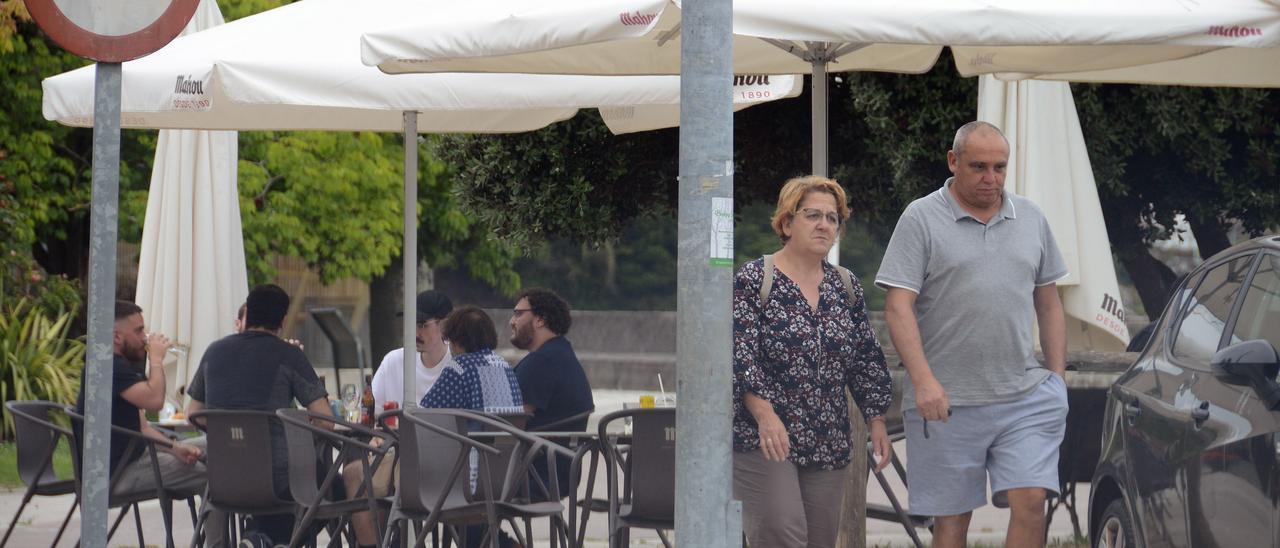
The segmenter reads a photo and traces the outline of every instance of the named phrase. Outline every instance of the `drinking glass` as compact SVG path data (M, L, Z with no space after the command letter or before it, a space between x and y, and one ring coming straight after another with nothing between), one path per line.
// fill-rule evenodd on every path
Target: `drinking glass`
M345 384L341 391L344 407L346 414L345 420L349 422L359 422L360 416L360 394L355 384Z
M632 435L633 430L632 425L632 416L627 416L623 418L623 435L629 436ZM624 410L640 408L640 404L636 402L623 402L622 406Z

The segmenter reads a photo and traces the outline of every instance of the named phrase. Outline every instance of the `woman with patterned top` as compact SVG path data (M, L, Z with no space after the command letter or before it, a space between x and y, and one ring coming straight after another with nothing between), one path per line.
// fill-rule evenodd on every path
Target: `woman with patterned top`
M743 501L743 524L749 544L754 547L834 546L838 534L847 467L855 448L851 439L846 387L868 421L878 468L888 464L891 450L883 419L891 400L891 384L883 353L867 317L861 284L847 270L824 261L850 214L843 188L833 180L815 175L790 179L781 190L771 224L784 245L776 254L744 264L736 274L734 288L734 497Z
M440 377L419 403L422 408L448 408L465 409L497 414L523 413L523 401L517 377L506 360L492 351L497 343L496 329L492 318L477 306L465 306L453 311L444 320L442 335L449 345L454 361L446 363Z
M496 414L515 414L524 412L523 400L517 377L508 363L493 351L497 343L496 327L492 319L483 309L469 305L454 310L444 320L442 334L453 356L452 362L446 362L440 377L419 403L422 408L446 408L465 409ZM478 547L485 536L486 525L471 525L466 528L463 544L469 548ZM471 488L476 489L479 462L476 452L472 449L469 476ZM498 537L499 546L508 547L513 545L506 532L499 530ZM473 422L470 428L475 429L479 426Z

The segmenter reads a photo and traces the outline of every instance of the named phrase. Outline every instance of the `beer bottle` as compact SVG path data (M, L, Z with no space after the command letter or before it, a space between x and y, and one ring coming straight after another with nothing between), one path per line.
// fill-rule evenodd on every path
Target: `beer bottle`
M376 414L375 407L375 401L371 387L371 377L366 374L364 391L361 402L363 410L361 423L366 426L373 426Z

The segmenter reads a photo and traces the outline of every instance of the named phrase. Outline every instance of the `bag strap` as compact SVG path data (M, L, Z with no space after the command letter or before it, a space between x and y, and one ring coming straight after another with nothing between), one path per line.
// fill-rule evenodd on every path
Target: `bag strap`
M763 273L764 275L760 291L760 304L761 310L764 310L768 301L771 292L771 288L774 278L774 263L772 254L767 254L763 256Z
M856 302L854 288L852 282L852 275L850 270L842 266L836 265L839 274L844 287L849 297L849 306L852 308Z
M763 279L760 291L760 306L763 311L771 293L774 276L774 262L772 254L763 255ZM852 274L850 270L842 266L835 265L843 285L849 298L849 305L852 307L856 301L855 293L852 281Z

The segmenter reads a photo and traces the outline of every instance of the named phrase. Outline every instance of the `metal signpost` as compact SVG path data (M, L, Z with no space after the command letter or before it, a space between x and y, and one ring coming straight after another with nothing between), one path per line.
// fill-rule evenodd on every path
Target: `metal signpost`
M166 4L152 4L143 9L117 1L100 0L59 4L52 0L25 0L26 7L39 26L56 42L70 52L99 61L96 71L93 148L88 315L88 341L83 376L86 420L82 432L82 497L81 544L88 548L104 548L107 544L112 362L118 219L118 197L120 153L121 63L157 51L179 34L195 12L199 0L171 0Z
M684 3L681 51L681 121L679 151L678 314L678 391L681 396L677 412L679 441L676 445L676 531L680 545L707 548L741 546L741 504L731 499L732 465L731 437L733 224L733 147L731 95L732 0L698 0Z

